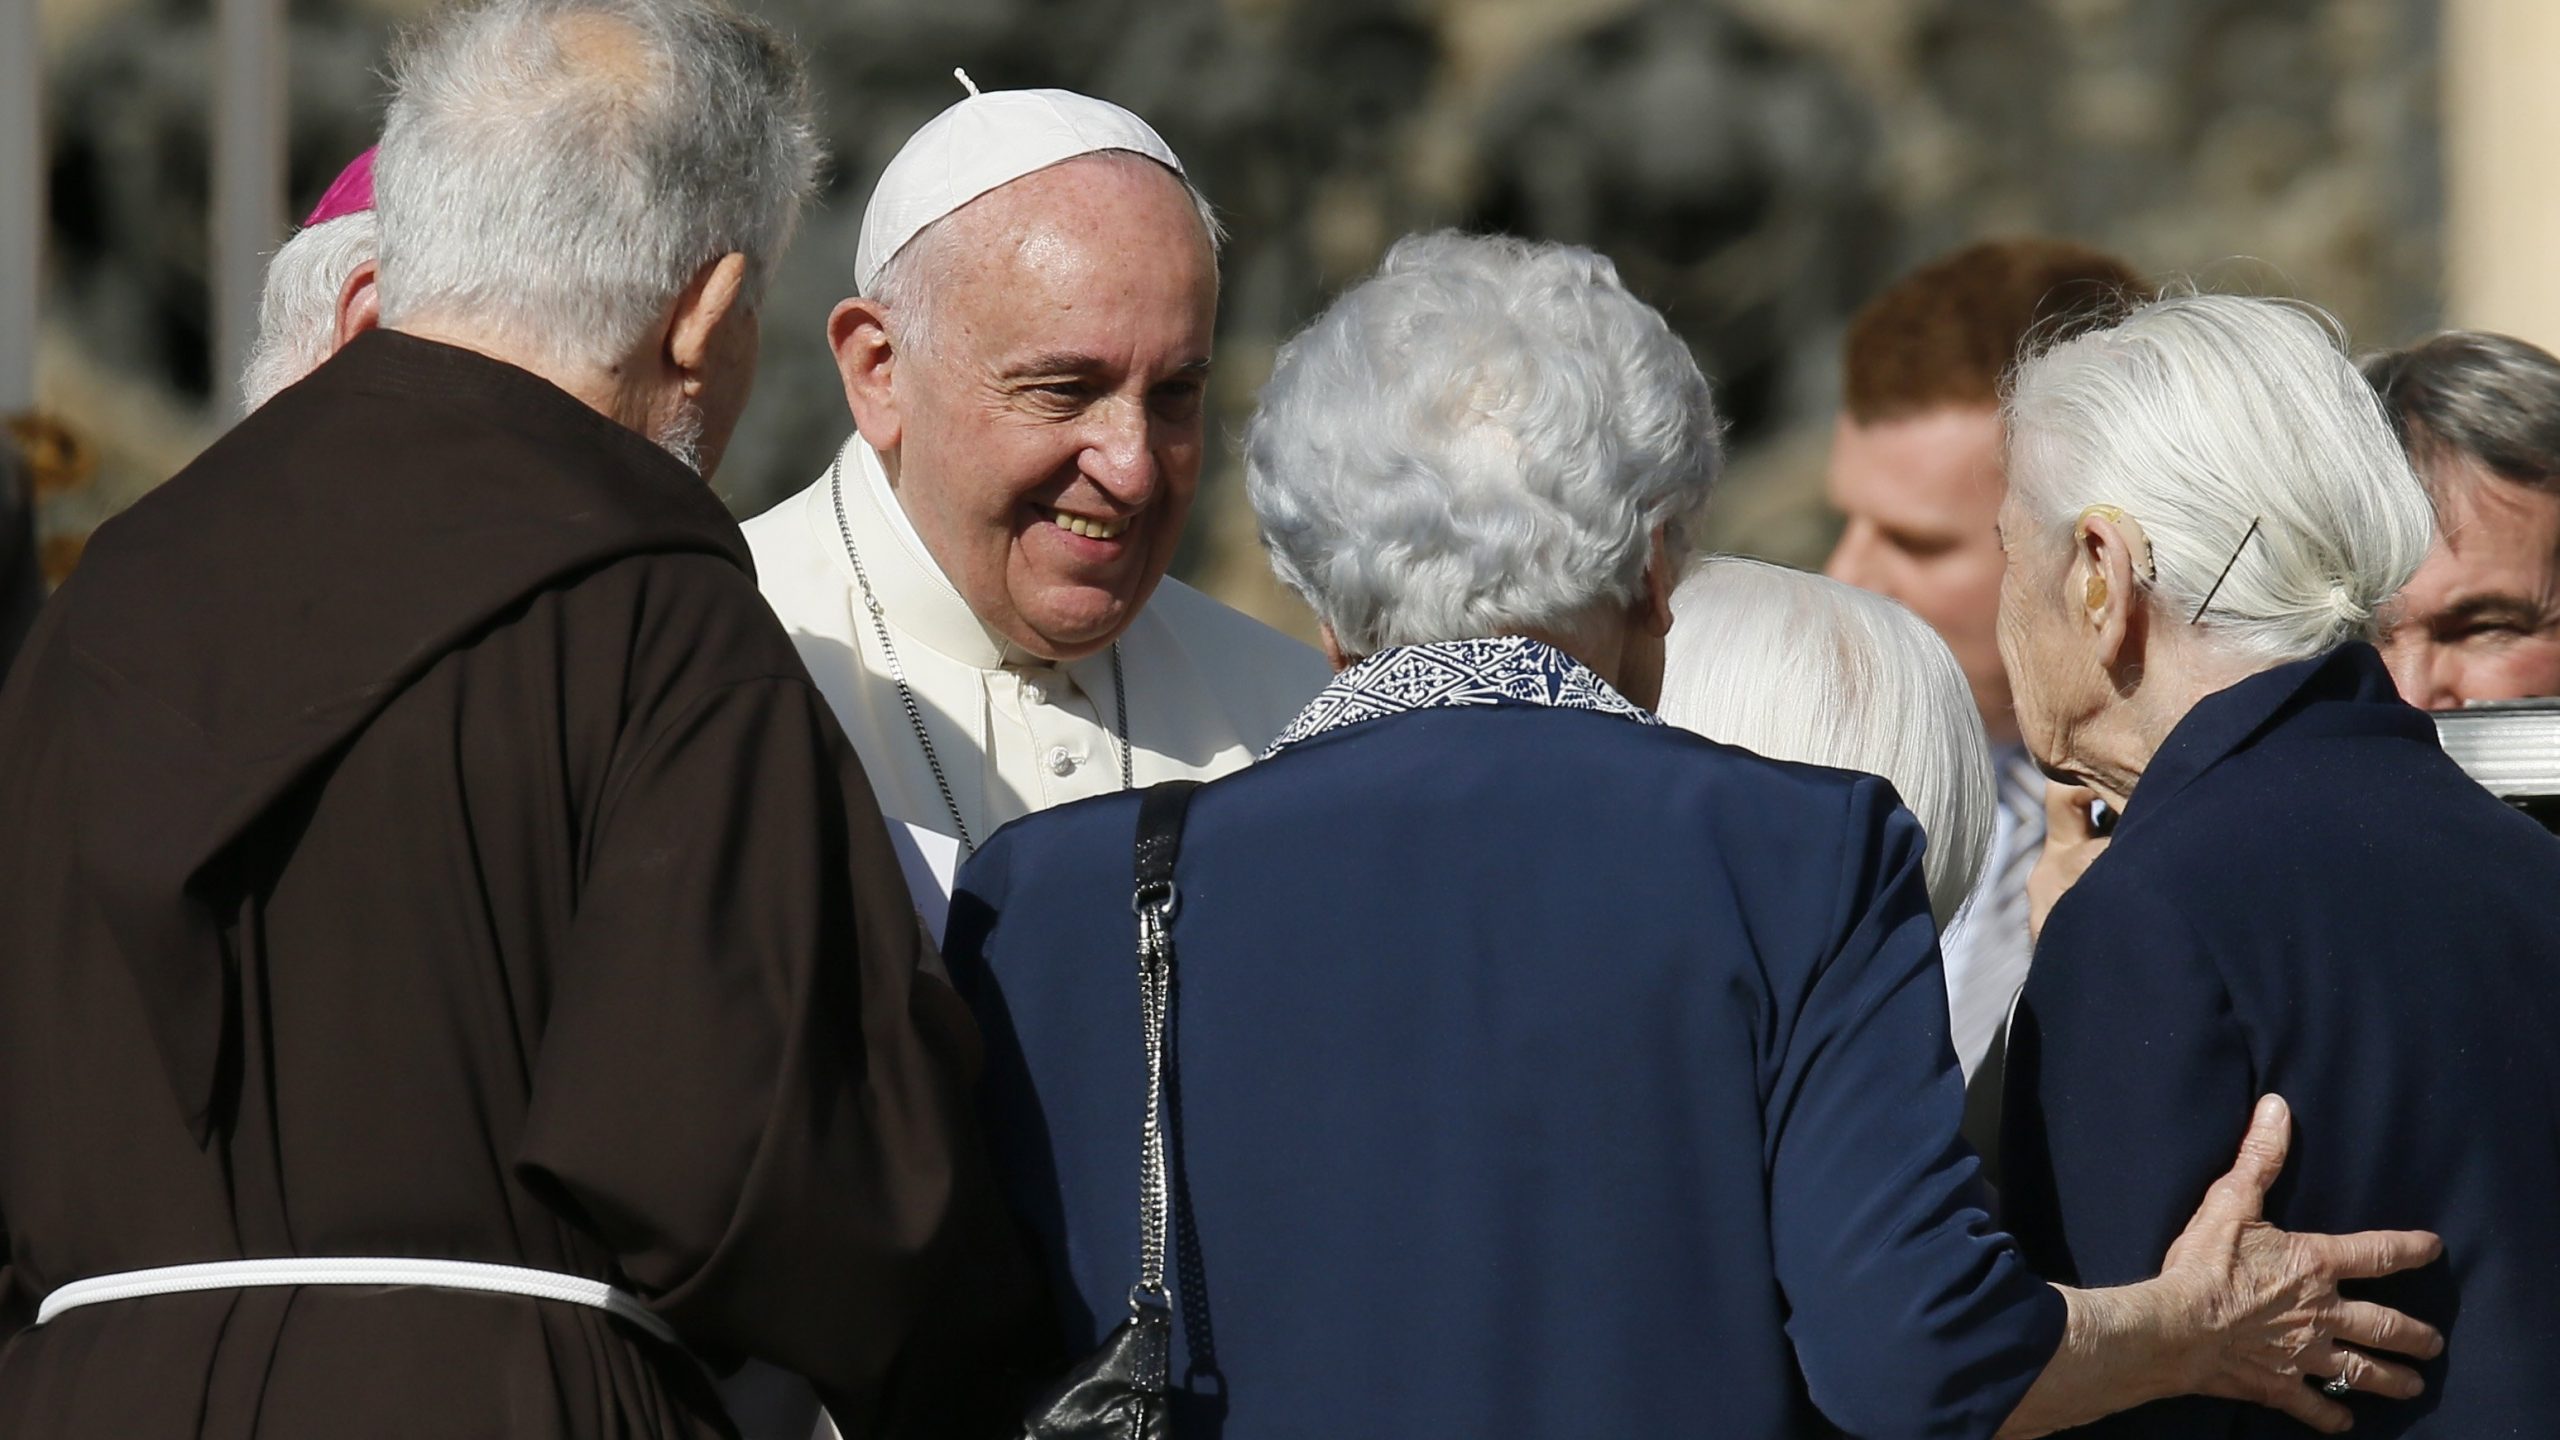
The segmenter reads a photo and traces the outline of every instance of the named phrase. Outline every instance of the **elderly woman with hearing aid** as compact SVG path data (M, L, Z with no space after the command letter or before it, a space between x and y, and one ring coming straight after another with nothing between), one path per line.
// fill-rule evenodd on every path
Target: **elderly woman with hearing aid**
M2228 1154L2250 1096L2281 1091L2298 1117L2293 1170L2271 1196L2267 1219L2293 1230L2417 1227L2442 1234L2449 1260L2353 1291L2446 1330L2452 1350L2407 1372L2348 1343L2313 1341L2299 1357L2306 1383L2365 1435L2549 1435L2560 1422L2560 1102L2560 842L2489 796L2442 755L2427 717L2399 700L2371 641L2377 616L2427 552L2434 517L2377 404L2316 312L2270 300L2182 295L2027 360L2011 385L2001 642L2025 740L2051 776L2088 787L2122 815L2106 850L2050 912L2010 1036L2003 1214L2039 1272L2061 1283L2101 1286L2146 1276ZM2224 1400L2184 1399L2129 1410L2089 1432L2116 1437L2299 1434L2284 1417ZM2404 1395L2391 1405L2354 1397L2359 1389Z

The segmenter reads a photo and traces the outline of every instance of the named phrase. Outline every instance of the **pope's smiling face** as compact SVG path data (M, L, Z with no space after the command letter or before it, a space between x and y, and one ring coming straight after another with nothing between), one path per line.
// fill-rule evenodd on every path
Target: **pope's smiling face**
M930 289L919 342L892 346L890 423L865 426L920 537L984 624L1034 656L1067 661L1107 647L1143 607L1170 564L1195 493L1204 451L1204 404L1217 295L1215 253L1186 189L1171 172L1142 157L1113 153L1082 157L1002 186L950 215L920 242L935 245L918 277Z

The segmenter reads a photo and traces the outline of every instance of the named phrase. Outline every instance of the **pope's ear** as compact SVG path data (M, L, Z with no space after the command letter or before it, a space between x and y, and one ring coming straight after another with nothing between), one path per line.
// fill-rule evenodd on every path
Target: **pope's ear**
M829 316L827 333L849 411L859 431L875 450L888 450L898 445L902 422L893 382L900 357L890 335L884 308L875 300L856 296L839 302Z

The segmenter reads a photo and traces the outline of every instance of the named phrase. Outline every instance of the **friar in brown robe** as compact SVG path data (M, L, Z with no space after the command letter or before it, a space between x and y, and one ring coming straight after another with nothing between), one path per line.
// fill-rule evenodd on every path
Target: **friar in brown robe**
M32 634L0 702L0 1437L704 1436L729 1433L705 1373L753 1356L813 1378L846 1431L961 1429L936 1403L1000 1393L996 1331L1027 1307L967 1110L977 1042L920 929L862 771L757 589L739 531L697 474L536 376L464 349L377 331L257 413L99 534ZM171 1264L273 1256L425 1257L518 1265L610 1282L640 1298L682 1346L585 1305L437 1288L251 1288L116 1299L32 1325L39 1300L68 1281Z

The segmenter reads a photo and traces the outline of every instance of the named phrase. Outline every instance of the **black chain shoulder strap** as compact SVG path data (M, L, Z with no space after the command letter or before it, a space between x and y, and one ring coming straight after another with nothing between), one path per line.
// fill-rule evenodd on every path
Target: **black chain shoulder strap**
M1179 779L1152 786L1142 794L1135 841L1133 907L1138 923L1138 962L1143 1033L1147 1052L1147 1080L1142 1155L1140 1275L1130 1297L1134 1315L1143 1306L1169 1310L1166 1276L1171 1201L1163 1114L1168 1078L1173 1062L1169 1044L1173 951L1171 924L1181 898L1174 878L1188 807L1201 782Z
M1171 1440L1170 1398L1171 1296L1167 1287L1167 1251L1172 1222L1165 1113L1173 1062L1169 1042L1173 965L1171 923L1180 899L1174 876L1188 809L1200 781L1163 781L1142 793L1135 842L1133 908L1138 928L1137 961L1147 1075L1141 1178L1139 1277L1129 1293L1130 1317L1031 1406L1021 1433L1022 1440Z

